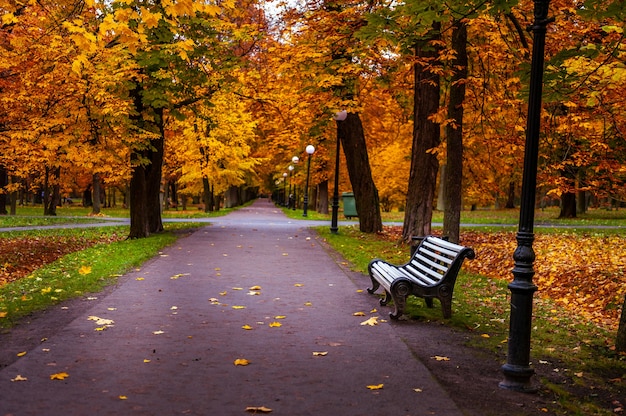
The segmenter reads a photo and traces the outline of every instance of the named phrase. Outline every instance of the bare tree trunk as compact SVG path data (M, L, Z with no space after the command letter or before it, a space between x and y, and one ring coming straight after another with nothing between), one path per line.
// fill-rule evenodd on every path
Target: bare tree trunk
M382 231L382 222L380 210L378 191L373 181L362 124L359 115L355 113L348 113L346 120L338 122L338 131L346 158L347 167L350 180L355 198L356 209L358 213L360 231L368 233L373 233Z
M467 77L467 25L463 22L456 20L452 35L452 47L456 52L456 57L451 63L454 68L454 72L451 79L450 94L448 109L448 120L454 120L446 125L447 154L446 158L445 193L446 197L443 225L443 234L449 237L449 241L458 243L460 238L460 218L462 206L463 149L463 104L465 96L465 81Z
M570 192L566 192L561 195L561 208L559 218L577 218L576 211L576 195Z
M56 209L60 202L60 184L59 186L60 171L61 171L60 167L55 167L52 171L52 180L50 177L50 169L46 167L46 188L44 192L44 215L56 216L57 214Z
M7 215L8 213L6 208L7 198L7 194L6 187L9 182L9 178L6 169L4 165L0 165L0 215Z
M437 71L433 69L437 64L440 46L431 42L440 40L440 23L436 22L433 26L430 38L419 42L416 46L416 62L414 66L414 121L413 140L411 156L411 164L403 229L403 239L410 242L413 236L424 236L431 233L431 226L434 196L436 191L436 181L439 162L436 153L432 150L440 144L440 126L428 118L436 113L439 107L440 87L440 78Z
M98 173L94 173L92 177L92 202L93 200L92 208L92 215L96 215L100 214L101 210L101 201L100 197L101 191L101 184L100 177Z
M317 207L316 211L323 214L329 214L329 207L328 200L329 202L328 185L328 180L325 180L318 185L318 190L319 190L317 203Z

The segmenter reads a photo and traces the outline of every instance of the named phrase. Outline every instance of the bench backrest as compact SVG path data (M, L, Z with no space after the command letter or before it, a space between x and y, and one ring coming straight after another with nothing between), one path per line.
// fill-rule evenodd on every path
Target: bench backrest
M467 258L473 259L475 256L473 249L449 242L433 236L428 236L423 239L415 251L410 261L401 267L404 270L423 285L428 286L432 286L438 284L448 276L455 279L464 259Z

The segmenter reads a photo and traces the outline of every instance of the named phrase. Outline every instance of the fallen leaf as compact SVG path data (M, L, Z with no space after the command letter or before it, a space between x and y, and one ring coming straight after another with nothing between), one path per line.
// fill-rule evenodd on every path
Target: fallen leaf
M120 400L127 400L127 396L123 395L119 395L121 396L118 396Z
M109 319L97 317L98 316L88 316L88 320L91 320L96 321L96 325L105 326L112 326L114 325L114 321Z
M0 313L0 318L3 318L7 316L8 312L4 311L3 311L1 312Z
M375 308L371 310L370 313L376 313L377 311L377 309Z
M233 287L232 290L243 290L243 288L239 287Z
M224 291L219 293L221 297L222 296L225 296L227 293L227 291Z
M245 411L247 412L256 413L268 413L272 412L272 409L262 406L260 407L246 407Z
M27 378L22 376L18 374L15 378L11 379L12 382L26 381L28 380Z
M275 319L284 319L287 317L282 315L277 315L276 317L275 315Z
M91 273L92 269L90 266L83 266L77 271L82 275L86 275Z
M293 285L296 287L303 287L304 285L305 284L297 283Z
M438 361L450 361L450 358L444 356L440 356L436 355L437 356L430 357Z
M153 331L153 334L158 335L162 334L165 332L161 330L156 330L158 331Z
M353 316L365 316L366 314L364 312L361 311L353 313Z
M372 390L376 390L383 389L384 385L385 384L379 384L377 385L371 385L365 386L369 389Z
M329 353L326 351L322 352L313 352L313 356L325 356Z
M53 380L63 380L68 377L69 377L69 374L65 372L59 372L61 373L57 373L50 375L50 379Z
M106 309L109 311L115 311L118 309L114 307L110 307Z
M173 306L169 309L172 310L176 310L179 308L177 306Z
M279 322L271 322L269 325L269 327L280 327L283 325Z
M244 325L243 324L242 329L248 330L252 330L253 328L249 325Z
M250 364L250 363L247 359L241 358L239 358L235 360L234 363L235 366L246 366Z
M17 356L20 357L21 357L27 354L27 353L28 352L25 351L17 353Z
M484 333L480 335L482 336L480 337L486 338L490 338L490 335L485 333Z
M142 277L138 277L134 280L141 281L142 281L146 279Z
M304 306L312 306L312 302L306 302L305 301Z
M412 390L418 393L420 393L424 391L420 388L416 388Z
M260 292L258 291L250 291L246 294L249 295L253 296L257 295L260 295Z
M236 305L232 306L232 309L244 309L247 307L245 306Z
M378 325L378 317L376 316L372 316L374 317L371 317L367 320L360 323L360 325L366 325L373 326Z
M143 362L145 363L149 363L152 361L149 359L144 359Z
M256 285L251 287L248 289L252 291L257 291L261 290L261 286Z
M288 256L288 253L282 253L283 256Z

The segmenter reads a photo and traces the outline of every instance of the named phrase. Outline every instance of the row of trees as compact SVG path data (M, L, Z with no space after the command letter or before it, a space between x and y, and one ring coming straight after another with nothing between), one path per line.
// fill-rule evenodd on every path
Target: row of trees
M162 229L159 198L164 182L175 183L182 194L203 195L207 207L230 186L247 186L269 191L295 154L304 159L304 146L314 144L316 149L311 178L326 196L333 173L335 140L341 140L344 155L341 188L354 191L362 231L373 232L381 230L380 205L405 209L404 238L428 234L436 195L445 214L444 231L456 241L462 204L511 204L520 185L529 65L529 34L522 29L532 21L532 4L529 0L457 1L436 4L422 0L398 2L343 0L313 0L266 9L256 0L197 1L191 0L130 0L101 2L94 0L28 1L0 0L2 16L0 35L0 186L5 194L23 186L25 178L44 193L47 214L52 214L62 190L76 188L88 180L96 196L100 186L130 186L131 237L143 237ZM562 200L562 215L574 215L584 193L624 201L626 172L624 90L626 48L623 43L624 7L620 1L552 0L551 7L557 20L549 27L540 182L544 194ZM349 112L345 121L332 120L340 109Z

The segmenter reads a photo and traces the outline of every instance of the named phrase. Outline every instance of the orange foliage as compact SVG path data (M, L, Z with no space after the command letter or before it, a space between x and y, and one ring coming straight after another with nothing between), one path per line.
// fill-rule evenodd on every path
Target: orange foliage
M626 253L623 249L626 242L626 238L619 236L600 236L569 234L536 234L533 246L536 255L534 283L538 286L538 296L549 298L581 317L598 325L611 330L617 330L621 305L626 291ZM487 233L473 232L463 232L462 237L462 244L473 247L477 255L476 260L464 263L463 270L493 278L511 280L514 263L512 257L517 244L514 232Z

